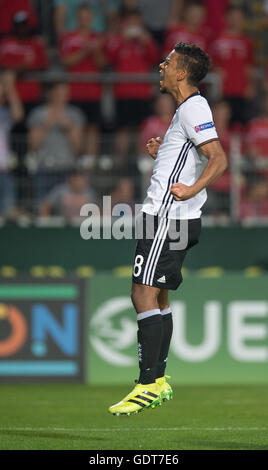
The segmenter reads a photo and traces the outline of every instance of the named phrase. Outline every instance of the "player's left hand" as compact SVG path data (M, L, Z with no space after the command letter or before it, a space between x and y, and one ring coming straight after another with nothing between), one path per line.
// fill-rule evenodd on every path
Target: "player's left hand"
M192 186L188 186L181 183L175 183L170 189L170 191L173 195L175 200L177 201L181 201L186 200L192 198L196 194Z

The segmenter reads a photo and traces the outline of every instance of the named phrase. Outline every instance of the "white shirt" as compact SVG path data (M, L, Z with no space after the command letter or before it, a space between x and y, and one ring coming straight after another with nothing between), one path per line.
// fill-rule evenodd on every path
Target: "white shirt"
M205 188L194 197L185 201L175 201L169 190L172 185L179 182L189 186L194 184L197 180L207 164L207 160L198 149L198 146L202 145L210 141L219 139L214 124L211 110L206 99L197 92L190 96L178 107L172 120L170 126L165 135L163 142L159 148L146 198L142 207L142 211L146 213L172 219L188 219L199 218L201 215L201 209L207 198L207 194Z

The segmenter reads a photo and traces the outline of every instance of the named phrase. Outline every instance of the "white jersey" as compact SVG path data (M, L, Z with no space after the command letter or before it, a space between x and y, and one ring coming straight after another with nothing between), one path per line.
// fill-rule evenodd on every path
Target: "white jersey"
M205 188L192 198L184 201L175 201L170 191L172 185L179 182L189 186L194 184L206 166L207 160L198 149L199 146L211 141L219 139L214 124L211 110L206 99L197 92L186 99L177 109L168 130L165 135L163 142L159 148L146 198L142 207L142 211L146 213L172 219L192 219L201 217L201 208L208 197Z

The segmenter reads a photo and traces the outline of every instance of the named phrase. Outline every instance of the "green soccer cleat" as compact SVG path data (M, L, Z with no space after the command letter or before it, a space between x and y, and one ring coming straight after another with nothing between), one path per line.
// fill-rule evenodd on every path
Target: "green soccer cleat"
M157 406L162 404L160 389L157 383L154 383L146 385L140 384L138 383L134 388L123 400L116 404L111 406L108 411L114 415L118 416L123 415L129 415L136 414L148 408L154 408Z
M166 401L172 400L173 396L173 392L171 387L166 380L166 378L170 378L170 376L163 376L163 377L156 379L156 382L160 388L161 398L163 402Z

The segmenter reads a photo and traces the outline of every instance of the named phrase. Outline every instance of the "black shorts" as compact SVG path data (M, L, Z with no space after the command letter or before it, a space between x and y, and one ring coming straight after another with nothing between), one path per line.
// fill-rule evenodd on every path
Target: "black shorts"
M142 213L137 217L136 224L136 236L138 239L134 261L132 280L136 283L165 289L176 290L182 281L181 268L187 252L191 247L198 243L201 230L201 218L191 219L186 221L161 218L147 214Z

